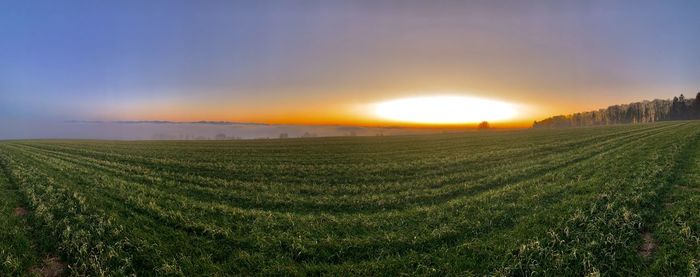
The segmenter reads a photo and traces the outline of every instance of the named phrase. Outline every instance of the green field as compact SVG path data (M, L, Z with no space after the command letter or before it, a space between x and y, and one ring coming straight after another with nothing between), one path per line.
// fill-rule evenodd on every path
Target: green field
M449 275L695 275L700 267L700 122L674 122L636 125L550 130L536 130L386 137L351 137L234 141L0 141L0 275L32 275L47 257L59 258L67 267L63 274L94 275L211 275L395 275L400 274ZM15 208L26 208L27 215L17 215Z

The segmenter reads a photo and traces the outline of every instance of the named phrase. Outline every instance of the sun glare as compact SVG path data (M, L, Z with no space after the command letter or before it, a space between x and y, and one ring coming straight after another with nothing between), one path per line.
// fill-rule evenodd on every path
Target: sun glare
M374 112L376 116L387 120L399 122L425 124L464 124L475 123L483 121L504 121L514 118L517 114L517 107L512 104L504 102L473 97L461 96L427 96L425 97L416 97L393 100L377 103L374 106Z

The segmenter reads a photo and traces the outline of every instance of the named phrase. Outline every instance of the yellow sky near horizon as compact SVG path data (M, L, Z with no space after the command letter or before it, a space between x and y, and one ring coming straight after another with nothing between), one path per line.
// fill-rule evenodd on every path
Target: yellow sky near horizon
M512 101L504 97L489 97L488 94L462 91L415 91L399 93L378 94L374 97L345 97L349 94L343 94L336 97L324 97L313 99L282 100L278 101L266 99L260 103L245 101L238 102L226 99L210 102L202 102L195 99L175 99L143 101L136 103L124 103L96 108L95 112L100 115L97 119L150 120L187 121L224 121L275 124L375 126L393 126L435 128L458 128L475 125L477 121L454 123L421 123L388 119L378 116L373 109L376 104L381 102L414 97L425 97L445 95L477 97L514 104L518 107L516 116L506 120L491 120L487 117L483 120L490 121L495 127L512 128L523 128L530 127L533 121L542 119L554 115L607 107L607 105L592 107L566 105L562 103L541 104L536 102ZM428 108L441 108L433 105Z

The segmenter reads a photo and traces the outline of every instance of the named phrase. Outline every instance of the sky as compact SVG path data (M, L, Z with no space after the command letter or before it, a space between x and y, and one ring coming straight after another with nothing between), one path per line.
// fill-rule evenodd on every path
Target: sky
M548 116L588 110L647 99L669 98L682 93L693 96L700 88L700 1L408 1L171 1L26 1L2 0L0 6L0 123L26 120L81 121L114 120L227 121L275 124L386 126L408 124L379 117L370 110L376 103L404 98L444 95L475 97L518 105L518 115L505 123L521 127Z

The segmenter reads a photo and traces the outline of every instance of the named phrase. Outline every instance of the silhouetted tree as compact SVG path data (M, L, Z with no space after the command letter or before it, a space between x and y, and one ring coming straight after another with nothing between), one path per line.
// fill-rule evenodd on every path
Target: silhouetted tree
M682 119L687 119L687 103L685 98L683 94L681 94L678 99L679 99L679 118Z
M310 138L318 136L314 133L306 132L300 137L305 138Z
M486 121L482 121L482 122L478 124L477 128L480 130L485 130L490 129L490 124Z
M682 93L677 99L674 96L674 101L672 107L672 120L681 120L690 119L694 118L694 101L686 98Z
M594 111L555 116L539 121L535 121L532 127L541 128L543 127L548 128L571 127L636 123L644 123L660 121L699 118L694 116L695 112L695 106L700 106L700 104L693 104L699 100L692 101L682 96L680 97L675 97L671 100L658 100L637 102L628 104L610 106L607 108Z
M279 136L280 139L285 139L289 137L290 136L286 133L281 133Z
M693 118L696 119L700 119L700 92L698 92L695 99L694 100L692 106L693 114Z
M679 105L679 101L678 97L674 97L672 100L671 109L671 120L675 120L679 119L679 109L680 111Z

